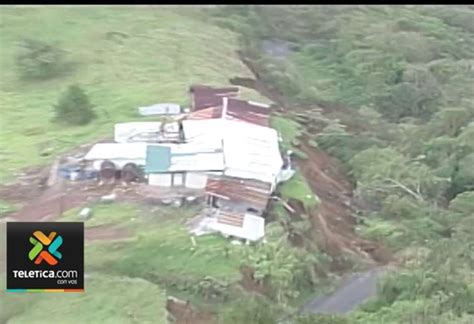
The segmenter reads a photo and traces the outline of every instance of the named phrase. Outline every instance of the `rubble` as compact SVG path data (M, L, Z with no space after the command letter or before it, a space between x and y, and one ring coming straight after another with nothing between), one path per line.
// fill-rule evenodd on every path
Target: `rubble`
M92 216L92 211L91 209L86 207L87 208L84 208L80 211L79 216L81 219L82 220L87 220L91 218Z
M100 202L106 203L110 203L115 201L116 199L116 194L114 193L111 194L102 196L100 200L102 201Z

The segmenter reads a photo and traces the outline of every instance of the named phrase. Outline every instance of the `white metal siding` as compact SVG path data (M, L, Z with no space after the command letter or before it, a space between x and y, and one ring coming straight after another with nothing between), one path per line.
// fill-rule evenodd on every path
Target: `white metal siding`
M158 186L171 187L172 183L172 175L168 173L160 174L156 173L154 174L149 174L148 179L149 184L151 185Z
M190 172L186 174L186 178L185 185L188 188L197 189L201 189L205 188L207 181L207 175L204 173Z
M174 173L173 176L173 186L182 186L184 181L184 174L180 173Z

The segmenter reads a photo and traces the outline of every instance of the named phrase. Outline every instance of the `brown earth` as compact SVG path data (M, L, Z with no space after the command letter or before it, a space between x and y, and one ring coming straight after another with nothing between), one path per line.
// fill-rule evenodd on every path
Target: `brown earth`
M172 316L172 322L178 324L212 324L217 323L217 317L212 313L204 311L200 311L196 309L188 302L176 301L168 299L166 307L168 311Z
M133 187L123 187L112 185L106 185L98 186L96 181L85 181L73 182L66 180L60 178L54 185L46 189L30 189L31 185L23 184L18 182L14 185L2 186L0 189L2 199L11 202L23 202L23 207L18 211L8 215L8 221L54 221L64 212L74 208L85 206L91 203L99 201L100 197L111 193L115 193L118 201L132 201L140 199L131 193L134 192ZM89 240L110 240L129 237L132 234L124 228L117 227L116 225L102 225L97 227L89 228L85 229L85 238Z
M102 196L110 193L110 188L106 187L97 186L89 182L83 182L73 183L66 180L60 179L57 183L43 191L40 195L31 199L18 211L9 216L12 220L21 221L50 221L59 217L61 213L73 208L81 206L99 198Z
M255 270L248 266L243 266L240 268L240 272L242 276L241 284L248 292L252 292L263 295L265 293L265 289L255 281L253 277Z
M308 135L303 135L298 148L307 155L308 159L298 159L297 164L312 190L319 197L320 205L316 208L305 211L311 218L314 230L320 247L332 256L339 256L343 254L355 255L371 264L376 263L385 264L391 260L391 253L381 244L360 238L355 232L356 220L352 203L353 187L339 161L320 149L315 148L308 144ZM239 53L241 60L254 73L255 79L245 78L234 78L230 80L231 84L252 88L278 105L276 110L288 115L298 112L303 114L309 107L291 107L287 99L276 89L268 87L265 83L259 80L258 68L250 61ZM352 116L348 108L329 103L318 103L318 108L324 116L331 118L340 118L340 122L346 125L348 131L358 132L363 130L360 116ZM335 265L337 270L342 270L343 266ZM292 205L297 211L299 206ZM319 130L311 129L313 133Z
M319 206L313 209L306 211L311 217L315 230L322 235L324 239L320 242L326 251L332 255L338 255L341 253L347 253L361 256L365 259L372 260L378 263L385 263L389 261L391 257L390 253L382 245L361 238L355 233L354 228L357 224L351 205L352 193L352 186L345 176L343 169L338 160L327 155L324 151L311 147L307 142L307 138L303 138L299 147L309 158L298 161L298 165L313 192L317 195L321 202Z

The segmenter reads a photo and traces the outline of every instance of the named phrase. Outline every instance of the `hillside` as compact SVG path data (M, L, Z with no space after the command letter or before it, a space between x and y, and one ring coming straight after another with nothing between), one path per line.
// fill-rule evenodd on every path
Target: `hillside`
M229 77L248 73L235 54L237 39L234 33L208 24L197 18L192 9L184 10L171 7L151 8L146 6L112 7L53 7L12 6L0 8L0 32L1 36L0 67L2 74L0 81L0 161L2 165L0 179L12 179L23 168L44 164L52 160L54 156L78 145L101 139L107 135L115 122L140 119L135 108L161 102L174 102L184 105L188 103L187 89L191 83L227 84ZM20 77L16 61L22 42L26 39L33 39L62 49L69 64L59 75L43 80L25 80ZM68 127L52 122L53 108L62 92L72 83L78 83L90 98L98 118L91 124L81 127Z
M474 221L474 82L474 11L473 7L393 6L248 6L167 7L162 6L84 7L0 7L0 164L0 216L25 206L28 214L47 215L50 220L79 221L79 207L90 206L95 216L86 222L85 272L89 274L85 294L65 296L19 295L0 292L0 322L35 322L44 309L51 309L51 320L69 322L167 323L164 295L172 295L191 302L172 315L195 323L254 324L286 324L471 323L474 319L473 255L472 244ZM292 150L297 171L291 180L278 187L267 211L264 243L235 245L215 234L191 240L184 224L197 214L195 206L156 206L136 193L134 186L96 187L80 181L67 183L67 203L63 206L63 181L42 192L33 181L45 166L64 153L110 136L114 122L156 120L138 116L136 107L171 101L188 107L187 88L194 83L241 86L244 98L273 103L270 123L281 135L281 151ZM376 297L346 315L300 315L301 306L332 289L347 274L388 264L387 273L378 284ZM87 125L68 125L53 118L67 87L78 83L91 103L96 117ZM115 190L118 199L110 205L93 200ZM39 55L25 55L29 46L39 48ZM72 99L84 98L79 90ZM34 59L41 63L31 69ZM0 265L5 261L0 250Z
M380 282L378 297L350 316L328 318L326 323L469 323L474 316L473 291L470 276L472 269L472 236L474 175L472 171L474 148L473 144L474 108L473 75L474 43L474 9L470 6L239 6L221 8L213 12L215 24L241 32L242 54L253 68L256 77L287 107L285 117L300 123L303 136L292 144L297 149L304 149L309 144L334 156L342 162L356 188L352 202L358 219L357 232L363 237L380 242L395 252L394 264L399 268ZM311 319L301 318L301 324L318 320L315 316Z
M35 201L42 192L35 189L39 171L63 153L110 136L114 123L138 120L154 120L138 116L137 107L163 102L174 102L187 107L189 99L187 92L189 86L194 83L226 85L230 76L251 74L235 53L238 48L237 37L235 33L205 22L199 10L171 7L133 6L56 7L10 6L0 8L0 113L0 180L3 189L0 204L0 216ZM139 209L135 206L117 204L110 206L93 206L99 226L113 226L119 223L132 236L128 243L114 245L115 231L105 232L104 240L113 242L92 242L86 246L86 273L95 271L95 277L86 281L86 292L82 295L52 296L0 293L0 323L10 320L14 323L36 322L42 309L51 309L49 321L72 323L79 321L100 323L163 323L167 322L164 294L199 299L207 287L207 276L211 275L235 283L240 279L237 259L223 259L226 241L218 237L203 238L202 250L194 251L183 223L183 215L189 217L189 211ZM17 60L26 40L30 39L63 50L67 64L64 70L50 77L26 79L21 75ZM82 127L53 122L54 107L67 86L78 83L90 99L97 118ZM42 201L40 196L35 208L56 208L57 201ZM243 89L242 95L248 99L262 99L256 92ZM64 215L64 220L77 220L77 208ZM33 176L19 183L18 177L27 172ZM216 265L213 272L206 271L210 261ZM79 204L86 204L87 193L79 198ZM4 265L4 250L0 254L0 264ZM153 282L128 277L152 278ZM115 271L117 277L102 277ZM192 290L202 280L203 288ZM129 266L118 261L128 258ZM164 216L170 222L165 226L162 222ZM4 243L4 226L0 236ZM161 274L153 278L150 273ZM51 57L43 57L46 63Z

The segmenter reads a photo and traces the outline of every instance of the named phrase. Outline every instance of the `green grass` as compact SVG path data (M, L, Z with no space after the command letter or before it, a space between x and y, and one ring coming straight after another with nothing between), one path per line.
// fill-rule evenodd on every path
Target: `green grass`
M78 145L112 134L114 122L145 119L137 116L137 107L160 102L188 103L187 89L191 83L228 84L228 78L235 76L249 76L249 72L236 56L237 40L234 33L217 27L186 13L188 9L168 7L152 8L128 6L73 7L59 6L55 7L2 7L0 15L0 39L2 46L0 53L0 109L2 117L0 121L0 180L9 180L23 167L46 164L56 155ZM31 38L54 44L68 51L67 58L77 63L72 73L48 80L30 81L20 81L14 62L18 42L25 38ZM72 83L80 83L92 101L99 117L89 125L81 127L67 127L52 123L53 107L61 93ZM119 41L106 39L107 32L121 32L129 36ZM45 148L52 148L51 156L39 156ZM257 95L248 89L245 94Z
M13 313L8 323L63 323L67 324L82 323L168 323L165 306L166 300L163 291L157 286L149 282L139 279L113 277L100 275L85 280L85 293L4 293L0 298L6 310L11 312L10 307L15 308L21 312ZM19 303L24 307L22 312Z
M147 229L142 227L136 241L121 244L97 243L87 246L85 256L87 265L94 269L107 269L124 275L148 278L151 275L165 281L172 281L176 278L196 280L208 276L218 279L233 281L241 277L238 271L240 263L236 249L225 239L216 235L207 235L196 238L197 245L194 249L190 237L184 225L174 219L170 219L156 224L149 224ZM231 254L226 259L225 252L227 247Z
M14 212L16 209L17 211L17 206L14 205L8 202L0 200L0 218L5 216L9 213Z
M158 206L148 207L122 203L92 206L96 224L122 224L131 229L133 237L127 240L113 241L86 241L85 252L85 272L97 275L105 274L121 277L141 278L151 281L152 285L138 280L138 284L129 285L113 279L92 279L86 282L86 294L67 294L62 300L60 295L46 294L46 299L38 297L45 295L0 293L0 319L13 318L12 323L31 322L41 309L53 309L51 320L63 323L73 323L75 318L79 323L130 323L133 319L126 314L132 312L136 317L135 322L160 323L161 313L161 302L158 286L169 294L193 300L198 304L210 307L199 293L195 292L196 283L209 276L219 281L234 284L240 279L240 250L247 247L232 246L228 240L218 235L208 235L195 238L197 243L195 249L183 221L196 214L196 209L183 207L178 209ZM76 221L76 211L71 211L64 216L64 220ZM156 314L156 320L151 319L152 314ZM85 313L79 315L79 308ZM0 242L5 240L2 234ZM4 281L0 287L4 290ZM133 216L135 221L130 221Z
M291 119L281 116L271 116L270 123L271 127L277 130L282 138L281 146L283 150L293 149L293 142L297 140L297 139L301 134L303 130L301 126L295 121Z
M224 280L235 280L241 278L238 270L240 263L237 254L237 247L232 246L228 240L216 235L207 235L195 238L197 245L194 249L189 233L184 224L185 220L197 213L196 209L183 207L178 209L170 207L157 207L153 209L125 203L115 203L108 205L101 204L92 207L93 217L85 223L87 227L105 224L120 224L130 228L135 236L126 242L100 242L86 243L85 258L86 267L90 270L110 270L122 275L147 278L150 273L164 279L181 277L195 280L208 276ZM73 210L64 215L64 220L71 221L78 221L77 210ZM225 249L229 249L229 258L225 256Z
M139 207L137 205L124 203L114 203L110 204L99 204L88 207L92 209L92 217L84 222L86 227L90 227L107 224L127 223L129 224L135 221L138 214ZM61 221L81 221L81 219L78 215L82 208L76 208L70 210L63 214Z
M272 116L270 120L271 127L276 129L279 133L283 141L280 143L281 149L285 151L290 149L294 152L295 156L301 159L306 159L307 155L300 150L293 147L294 143L298 143L298 137L302 135L303 129L295 120L281 116ZM288 181L282 184L279 189L280 192L285 199L295 199L302 202L309 207L314 206L318 203L318 199L311 190L304 178L302 176L300 172L296 172L294 176Z
M307 207L311 207L316 206L319 202L319 200L315 194L311 190L308 184L299 171L297 171L293 177L288 181L283 183L279 188L279 190L283 198L288 199L295 199L300 201Z

